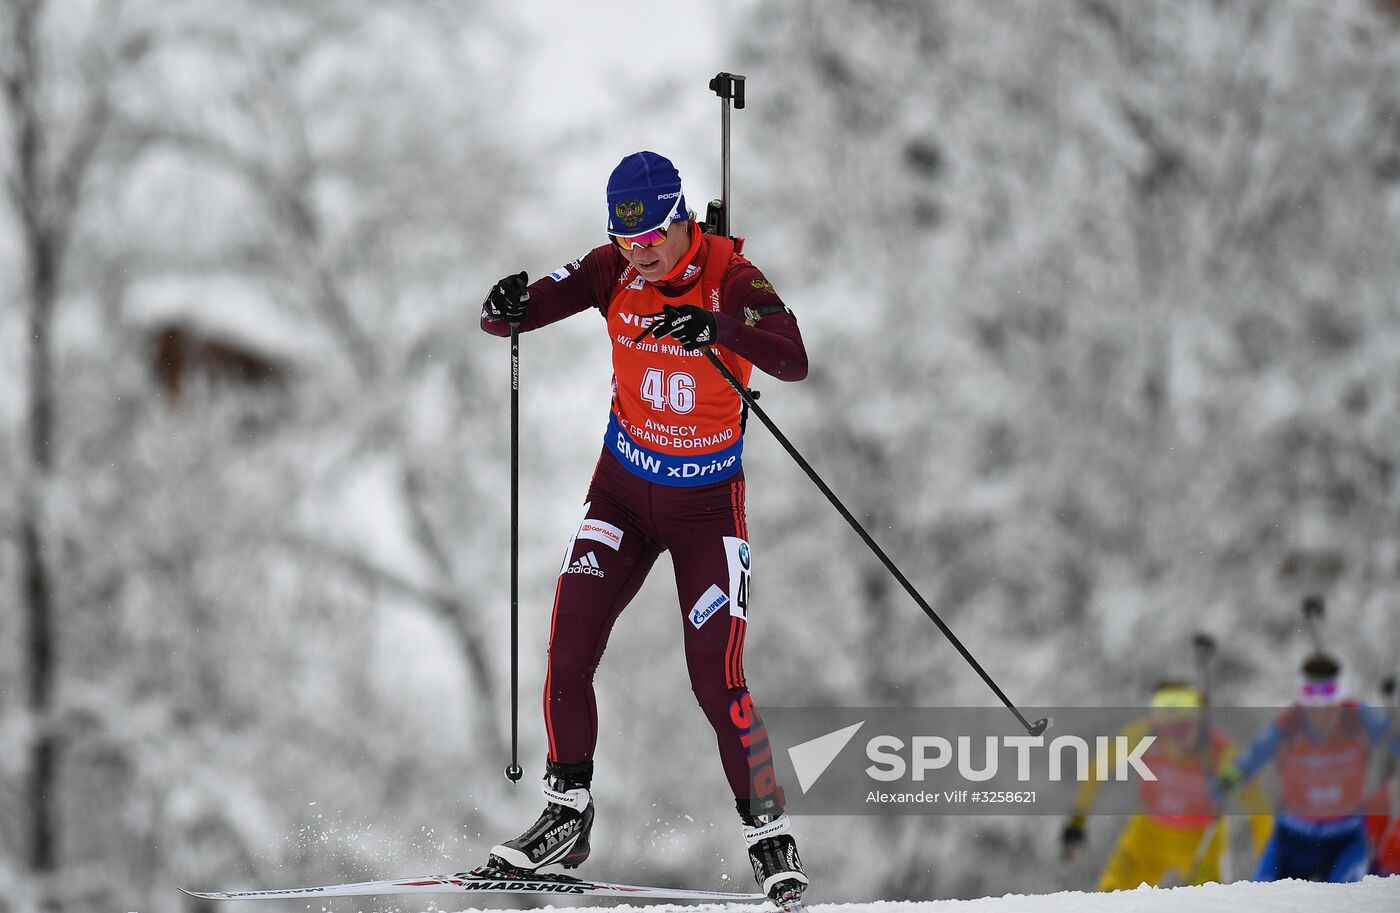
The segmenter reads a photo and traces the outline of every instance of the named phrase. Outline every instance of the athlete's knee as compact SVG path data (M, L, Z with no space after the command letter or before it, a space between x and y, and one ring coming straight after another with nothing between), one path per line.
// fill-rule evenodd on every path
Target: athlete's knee
M691 689L699 706L716 729L748 728L735 723L736 718L746 718L752 707L752 700L744 687L717 675L699 674L692 667L691 674ZM745 702L743 711L735 709L741 701Z
M724 652L700 649L694 644L687 644L687 669L692 690L700 706L710 715L712 709L727 712L731 701L746 691L742 657L742 625L739 625L739 636L731 635Z
M559 687L584 686L591 684L598 664L597 659L591 651L580 649L576 646L552 643L547 655L548 681Z

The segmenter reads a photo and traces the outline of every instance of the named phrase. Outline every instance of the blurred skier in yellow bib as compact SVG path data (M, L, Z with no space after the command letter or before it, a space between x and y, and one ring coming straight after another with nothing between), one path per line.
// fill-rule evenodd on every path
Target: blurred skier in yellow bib
M1096 885L1100 892L1135 888L1142 884L1158 885L1169 879L1178 884L1199 884L1220 880L1221 861L1226 849L1226 828L1221 825L1220 810L1212 794L1213 773L1231 762L1238 749L1230 738L1215 728L1202 725L1203 694L1199 689L1178 681L1164 681L1154 689L1151 714L1132 722L1117 734L1127 740L1109 739L1109 751L1095 758L1095 775L1080 785L1072 815L1062 831L1061 844L1067 859L1087 840L1086 823L1101 784L1098 773L1118 765L1118 745L1134 745L1147 736L1157 737L1142 758L1159 779L1141 782L1139 789L1140 812L1128 821ZM1250 815L1256 856L1268 842L1271 827L1268 799L1258 786L1241 792L1239 799Z

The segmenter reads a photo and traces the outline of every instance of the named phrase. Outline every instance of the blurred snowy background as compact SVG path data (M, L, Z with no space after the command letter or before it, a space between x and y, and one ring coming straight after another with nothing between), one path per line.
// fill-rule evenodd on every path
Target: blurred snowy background
M544 745L537 712L553 577L601 444L610 375L602 323L586 314L523 340L522 756L528 779L514 788L500 774L508 755L507 347L475 326L488 283L519 268L539 276L601 242L605 176L623 154L648 147L674 157L696 207L719 192L718 104L705 83L720 69L748 75L749 108L735 113L734 228L799 317L814 367L800 386L756 379L768 410L1017 701L1027 704L1135 704L1159 675L1189 673L1192 630L1221 637L1223 700L1286 703L1302 653L1296 600L1312 589L1329 596L1329 634L1359 695L1400 665L1400 239L1400 4L1375 0L999 0L624 5L410 0L2 0L0 41L0 911L197 910L174 886L242 888L460 870L535 816ZM758 588L746 667L759 705L989 705L991 696L761 427L746 447ZM617 629L601 674L595 876L721 888L751 881L710 733L685 681L672 580L664 559ZM1087 887L1116 828L1101 821L1083 861L1062 867L1052 818L801 819L798 834L822 900L962 896Z

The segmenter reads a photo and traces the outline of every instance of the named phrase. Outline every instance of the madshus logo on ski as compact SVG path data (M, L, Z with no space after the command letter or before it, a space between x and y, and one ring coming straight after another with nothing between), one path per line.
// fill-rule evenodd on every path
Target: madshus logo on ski
M735 901L752 902L764 899L762 894L684 889L590 881L565 875L536 873L528 877L516 878L495 873L483 874L466 872L453 875L433 875L414 878L270 890L233 892L200 892L181 889L188 895L207 900L223 901L242 900L282 900L303 899L312 895L320 897L369 897L403 895L432 895L470 893L542 894L684 901L715 902Z
M561 882L526 880L480 880L469 873L462 873L452 878L434 879L449 884L454 884L466 891L541 893L548 893L582 895L586 893L583 885Z
M1193 749L1183 753L1180 745L1193 746L1201 715L1193 711L1166 715L1158 708L1039 708L1055 719L1054 735L1030 735L1007 727L1005 717L989 708L772 708L764 711L779 781L789 784L787 811L796 814L1061 814L1070 807L1082 782L1122 783L1124 788L1104 790L1100 809L1109 814L1134 814L1140 789L1156 789L1158 780L1177 778L1184 753L1188 764L1198 760ZM1268 711L1213 707L1210 725L1243 741L1266 722Z

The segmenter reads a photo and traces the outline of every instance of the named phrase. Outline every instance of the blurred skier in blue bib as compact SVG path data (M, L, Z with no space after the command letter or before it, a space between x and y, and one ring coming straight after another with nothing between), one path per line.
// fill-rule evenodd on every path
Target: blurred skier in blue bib
M1367 872L1370 852L1365 825L1367 789L1371 759L1379 751L1400 758L1400 734L1392 730L1384 712L1345 697L1340 680L1341 664L1326 654L1313 654L1303 663L1299 693L1295 704L1267 726L1241 754L1235 766L1223 771L1218 785L1227 791L1251 780L1270 762L1275 763L1281 785L1274 834L1260 859L1253 880L1270 881L1292 878L1332 882L1358 882Z

